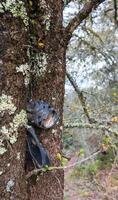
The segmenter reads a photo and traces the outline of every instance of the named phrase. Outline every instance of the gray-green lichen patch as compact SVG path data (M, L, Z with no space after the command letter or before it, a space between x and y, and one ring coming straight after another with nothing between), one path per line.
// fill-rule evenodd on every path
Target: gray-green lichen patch
M26 64L23 64L19 66L16 67L16 71L19 72L21 72L23 74L24 78L24 82L26 86L29 84L30 80L30 65L29 67L28 63L24 63Z
M50 14L49 13L43 17L44 22L46 31L49 31L50 27Z
M57 130L56 129L52 129L52 134L56 134L57 132Z
M8 11L12 13L14 17L20 17L23 21L26 26L28 25L28 18L25 6L25 3L23 1L19 0L20 1L14 0L7 0L4 2L0 3L0 12Z
M47 32L50 28L50 20L51 16L50 9L48 6L47 2L45 0L41 0L40 3L41 8L44 10L45 10L45 15L43 17L43 22L45 25L45 29Z
M20 160L21 154L20 156L20 152L18 152L17 154L17 158L16 156L17 160Z
M12 179L8 181L6 187L6 191L8 192L12 192L13 190L14 184L15 186L15 181Z
M3 171L0 171L0 175L4 174L3 173Z
M38 61L38 63L40 67L39 74L42 75L46 72L47 64L47 54L43 53Z
M9 123L9 128L6 128L4 125L1 129L1 134L2 132L3 137L5 140L9 140L10 143L13 144L17 141L18 133L18 128L24 126L26 126L27 122L27 115L25 110L21 110L21 111L20 113L15 115L15 117L14 117L12 122Z
M44 53L38 53L34 55L36 56L32 58L31 62L35 63L32 71L30 72L32 73L39 77L42 76L44 76L46 72L47 68L47 64L48 54ZM31 64L32 66L32 63Z
M10 167L10 163L9 164L8 162L7 167Z
M16 114L16 115L13 120L13 130L16 131L17 131L17 129L21 126L26 126L27 122L27 114L25 110L21 110L19 114Z
M54 97L52 97L52 100L55 101L57 99Z
M1 136L2 147L4 144L3 143L5 140L10 142L12 144L16 142L17 140L17 136L15 131L14 135L13 132L10 132L11 126L10 128L6 128L4 125L1 129L2 138ZM5 145L3 148L5 149ZM6 152L6 151L5 150L5 152Z
M63 131L63 126L60 126L60 130Z
M5 148L4 141L7 141L11 143L9 144L13 144L17 141L18 135L18 131L19 127L26 126L27 124L27 115L25 110L21 110L20 113L16 114L13 119L13 121L8 124L6 128L6 126L3 126L1 129L0 144L0 154L2 155L8 150Z
M2 155L8 150L3 146L5 145L1 142L3 141L0 141L0 155Z
M41 0L40 4L41 8L46 8L47 7L46 2L45 0Z
M4 94L3 93L1 97L0 95L0 113L3 115L6 110L7 110L10 115L14 113L16 111L16 107L13 103L12 100L14 99L12 97Z

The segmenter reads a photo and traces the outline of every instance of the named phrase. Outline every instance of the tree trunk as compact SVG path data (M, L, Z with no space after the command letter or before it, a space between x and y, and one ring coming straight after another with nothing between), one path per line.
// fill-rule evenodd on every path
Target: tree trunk
M60 165L60 164L56 157L57 153L61 153L61 146L62 119L64 96L65 70L65 47L62 40L63 36L62 15L62 10L63 5L61 0L53 1L49 0L45 1L36 0L32 6L27 5L30 22L30 28L29 33L30 39L30 62L32 74L31 73L30 91L29 93L31 94L30 98L35 99L39 99L44 100L50 103L56 110L60 118L59 124L52 129L48 131L46 129L45 133L40 133L40 138L44 146L48 151L52 161L52 164L56 166ZM63 200L64 178L63 170L54 170L46 172L38 176L34 182L34 177L32 177L28 180L29 186L29 199L52 200Z
M10 12L6 12L0 15L0 80L0 94L1 92L0 101L1 132L0 135L0 200L17 199L23 199L23 200L27 198L26 183L25 178L24 180L25 174L24 168L25 154L25 129L22 125L25 123L26 115L24 110L26 103L26 91L25 87L23 74L20 72L17 73L17 68L21 68L19 67L27 61L27 51L26 47L27 37L24 24L20 18L13 17L13 16Z
M60 118L59 124L54 126L54 128L39 134L40 139L47 150L54 166L59 166L60 162L57 158L57 154L61 152L61 147L62 115L63 111L64 93L65 74L66 68L65 59L66 49L73 32L77 27L89 14L95 6L101 4L100 0L87 2L80 12L73 18L64 30L62 23L63 1L61 0L45 0L9 1L8 0L0 2L0 68L0 75L1 81L0 90L1 94L0 99L1 129L0 138L0 199L5 200L11 199L36 200L63 200L64 176L63 170L58 169L30 176L26 181L25 175L29 172L30 167L28 162L25 165L26 137L24 125L27 123L25 110L27 99L45 100L53 106L57 112Z
M21 126L23 122L20 123L13 128L12 123L14 124L17 117L21 112L20 118L24 117L25 113L24 109L26 105L27 95L29 99L38 99L45 100L51 104L56 110L60 118L60 122L53 129L40 134L39 136L44 146L49 153L53 165L57 166L60 165L60 161L56 159L57 153L61 153L61 145L62 118L64 95L65 69L65 49L62 43L63 34L62 21L62 1L59 0L55 2L49 1L41 1L37 0L33 2L29 1L26 3L29 20L29 37L27 39L25 27L21 19L17 17L15 17L8 11L1 14L1 29L2 31L0 36L1 42L1 58L0 62L1 68L1 93L1 104L2 106L6 97L6 108L1 109L2 120L1 145L1 157L0 161L1 167L0 173L2 182L1 181L0 194L1 199L39 199L44 200L63 199L64 175L62 170L55 170L31 177L27 181L27 188L26 186L24 162L25 164L25 129ZM30 72L30 83L28 88L25 87L26 77L25 71L28 65ZM29 62L27 65L27 51L29 58ZM29 44L26 42L29 38ZM29 47L28 51L25 47Z

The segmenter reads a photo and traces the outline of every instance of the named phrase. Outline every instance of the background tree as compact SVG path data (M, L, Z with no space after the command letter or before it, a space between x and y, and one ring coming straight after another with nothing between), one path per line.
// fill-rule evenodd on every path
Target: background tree
M0 35L1 43L1 58L0 62L1 68L1 109L2 125L1 129L0 150L1 157L0 161L1 167L0 173L2 181L0 190L1 199L42 199L44 200L63 199L63 191L64 179L63 170L60 169L46 172L35 177L30 177L26 183L24 166L25 160L25 131L22 125L26 125L26 113L25 111L26 101L30 99L42 99L47 101L52 104L60 116L60 122L54 129L47 132L47 134L41 134L40 137L43 144L48 150L52 160L52 163L57 166L60 164L56 157L57 153L61 153L61 141L62 119L64 95L64 89L66 66L66 49L74 31L87 16L103 1L97 0L87 2L70 21L68 25L64 28L63 23L63 14L64 2L61 0L54 1L50 0L21 1L8 0L4 1L0 1L0 21L1 31ZM65 2L65 6L69 3L69 1Z

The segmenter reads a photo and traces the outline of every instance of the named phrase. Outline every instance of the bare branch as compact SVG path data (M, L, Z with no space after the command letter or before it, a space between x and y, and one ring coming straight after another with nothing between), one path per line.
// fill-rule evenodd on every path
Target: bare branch
M67 72L66 71L66 75L70 82L74 88L76 93L77 93L82 106L85 114L88 119L89 122L92 123L96 121L90 117L89 114L89 113L86 106L85 98L82 91L80 91L76 82L75 81L74 79L73 81L73 77Z
M117 0L114 0L114 19L116 24L118 24L117 13Z
M64 170L67 169L74 167L77 165L80 165L89 160L94 158L99 154L101 153L101 150L98 150L98 151L85 158L83 158L83 159L73 163L73 164L65 166L66 167L61 166L57 167L49 167L47 171L57 170L64 169ZM44 171L43 167L42 169L35 169L31 171L26 175L26 179L28 179L32 176L34 175L38 175L38 173L43 172L44 172Z
M83 26L82 29L82 30L87 32L88 34L92 34L94 36L99 39L100 43L104 44L102 43L104 43L102 39L98 33L92 29L88 27Z
M112 129L108 126L100 123L98 121L96 124L84 123L78 123L80 122L72 123L66 123L65 121L64 126L65 130L66 129L70 128L68 129L73 128L84 128L95 129L99 130L98 129L105 131L106 131L112 134L116 137L118 137L118 135L117 131L116 131Z
M65 29L65 38L66 36L65 42L68 44L69 41L72 35L72 34L77 27L83 22L83 20L87 18L92 11L92 10L97 8L99 4L100 4L106 0L92 0L89 2L85 3L84 7L80 10L78 14L70 21L68 25Z

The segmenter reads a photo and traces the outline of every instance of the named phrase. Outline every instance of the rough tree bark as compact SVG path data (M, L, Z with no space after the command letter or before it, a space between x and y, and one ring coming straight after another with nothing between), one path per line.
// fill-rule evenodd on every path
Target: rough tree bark
M52 163L58 166L59 162L56 158L57 153L61 153L61 137L62 119L64 96L65 68L65 47L62 42L63 35L62 18L63 4L61 0L54 1L52 2L51 0L43 1L36 0L34 3L33 1L31 6L28 1L27 10L29 18L29 24L30 50L30 64L32 72L31 76L30 89L30 98L35 99L41 99L46 101L50 103L56 110L59 115L60 119L59 124L52 129L44 133L40 134L40 138L43 144L47 149L52 160ZM59 199L59 200L63 199L63 193L64 177L63 170L56 170L54 171L46 172L39 176L37 180L35 180L35 184L36 185L32 184L33 178L28 179L29 187L29 199L40 199L47 200Z
M5 200L10 199L26 199L27 195L26 188L26 182L24 178L25 174L24 169L25 147L25 130L22 126L25 121L26 115L24 110L26 103L26 91L24 82L24 78L22 73L17 73L16 68L17 67L27 62L27 56L26 49L25 45L27 41L27 37L24 24L20 18L14 18L10 12L5 12L7 13L0 14L0 80L0 94L1 92L0 101L0 120L1 124L0 141L0 198Z
M73 32L77 27L101 1L94 0L87 3L85 5L75 18L72 19L66 28L63 27L62 20L62 14L64 5L62 0L40 0L30 1L32 0L22 1L7 0L5 1L0 1L0 37L1 45L0 58L1 96L0 98L1 104L0 110L1 114L1 122L0 149L0 199L5 200L9 199L54 200L62 200L63 198L64 177L63 170L56 170L50 171L33 176L26 180L25 175L28 171L25 172L24 162L25 164L25 130L23 126L26 122L26 117L25 108L27 99L40 99L48 101L56 110L60 117L60 122L53 129L40 134L40 138L43 144L48 151L53 165L58 166L60 161L57 158L57 153L61 153L61 143L62 121L64 94L64 88L66 69L66 49ZM27 31L24 23L28 24ZM25 4L26 11L24 8Z

